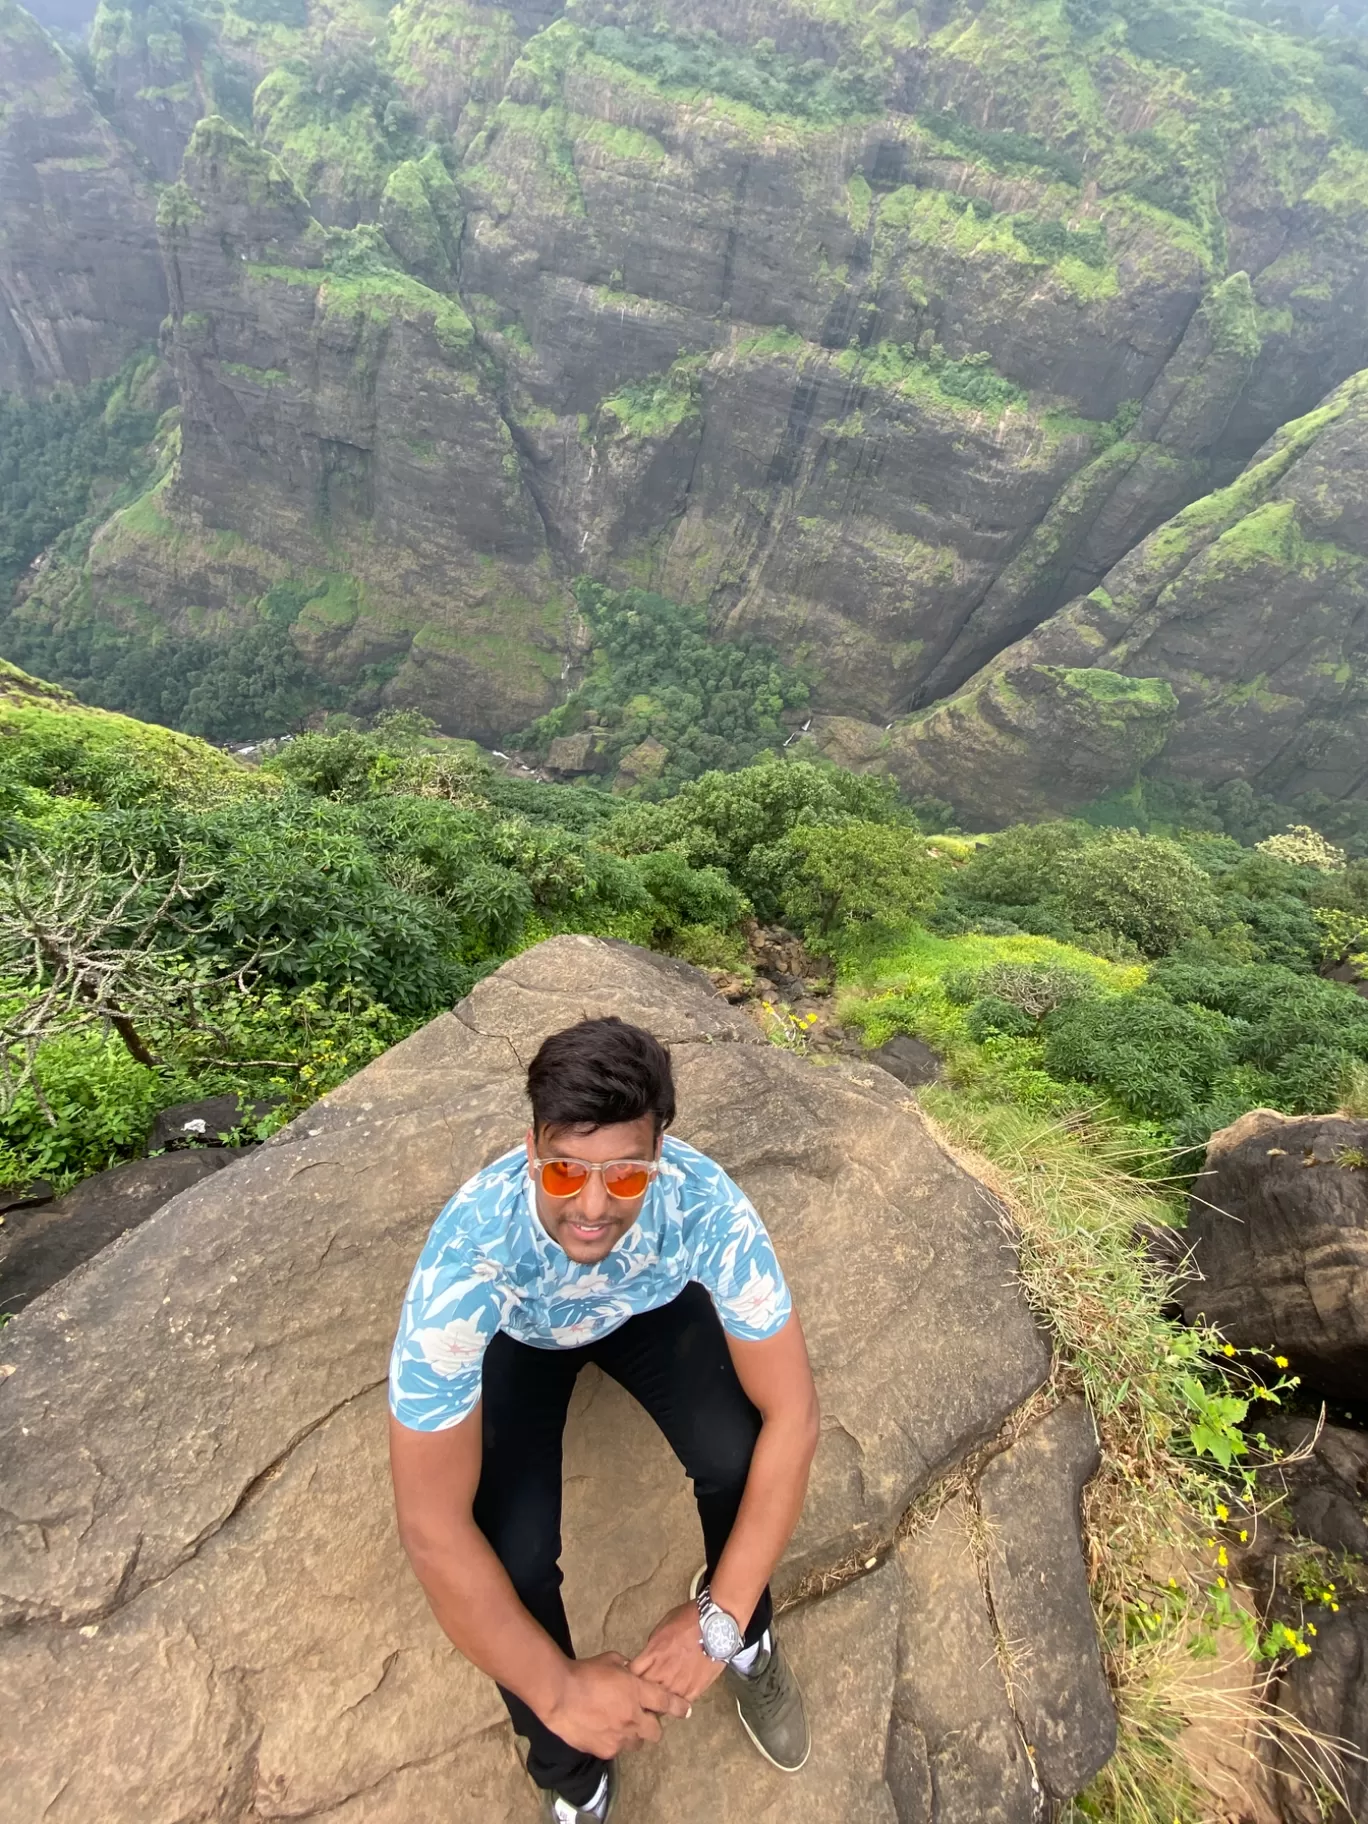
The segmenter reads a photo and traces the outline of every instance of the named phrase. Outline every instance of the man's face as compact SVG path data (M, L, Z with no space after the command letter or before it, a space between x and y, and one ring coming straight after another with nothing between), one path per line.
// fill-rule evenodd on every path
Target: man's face
M607 1193L601 1172L590 1172L582 1188L570 1197L551 1197L542 1189L539 1172L532 1170L537 1214L546 1232L574 1262L588 1265L603 1259L637 1220L650 1189L629 1201ZM528 1160L573 1159L592 1166L619 1160L658 1160L660 1145L651 1115L634 1121L600 1127L589 1131L550 1127L527 1135Z

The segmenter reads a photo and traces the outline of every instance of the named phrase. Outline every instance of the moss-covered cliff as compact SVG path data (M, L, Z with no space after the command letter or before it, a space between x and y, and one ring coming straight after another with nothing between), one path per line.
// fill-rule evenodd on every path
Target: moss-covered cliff
M166 306L165 284L156 251L154 191L135 158L97 109L71 60L14 0L0 0L0 392L28 392L66 381L77 385L115 373L133 351L154 339Z
M104 0L91 38L95 95L150 169L167 179L160 210L183 443L155 503L126 512L95 539L82 588L94 616L241 624L279 579L338 576L295 621L297 647L339 681L374 672L390 701L420 703L451 730L504 735L555 701L583 650L565 586L578 573L705 605L718 632L762 636L814 672L819 709L876 725L915 715L917 769L967 737L963 705L985 665L1164 678L1177 693L1176 728L1152 763L1210 775L1208 703L1170 661L1072 633L1083 600L1241 470L1269 440L1368 365L1368 109L1361 47L1273 30L1201 0L933 0L903 13L768 0L480 7L453 0L239 0L162 14ZM1087 703L1055 680L1013 724L1014 751L1051 744L1052 719ZM1263 732L1272 671L1232 640L1246 723ZM1286 758L1280 784L1356 790L1343 769ZM1158 722L1146 715L1142 754L1127 735L1106 777L1149 756ZM1340 716L1356 684L1315 692L1316 715ZM1353 641L1314 662L1357 676ZM1053 756L1038 771L1042 802L1062 790Z

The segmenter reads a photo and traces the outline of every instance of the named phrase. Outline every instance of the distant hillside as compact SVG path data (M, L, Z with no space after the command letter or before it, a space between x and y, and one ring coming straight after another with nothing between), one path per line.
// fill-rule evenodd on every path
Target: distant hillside
M580 576L700 614L709 633L801 672L819 739L854 765L884 768L977 822L1074 807L1142 776L1214 790L1238 781L1286 802L1363 796L1365 641L1362 378L1368 363L1368 53L1361 7L1180 0L932 0L907 11L621 0L469 7L457 0L189 0L174 10L101 4L78 66L11 0L0 2L0 389L31 395L102 382L160 336L173 408L135 499L87 497L83 528L18 583L2 649L144 712L225 734L302 721L312 708L412 706L452 733L504 744L573 695L604 654L572 591ZM681 716L660 706L649 737L668 750ZM651 719L620 701L610 730Z

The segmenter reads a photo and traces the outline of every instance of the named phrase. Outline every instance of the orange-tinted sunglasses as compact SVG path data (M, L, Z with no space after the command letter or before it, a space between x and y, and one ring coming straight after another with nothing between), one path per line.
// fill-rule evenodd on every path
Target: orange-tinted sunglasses
M554 1158L549 1160L533 1159L542 1190L552 1198L568 1198L583 1190L592 1171L601 1173L605 1190L614 1198L629 1201L642 1196L658 1170L654 1161L620 1160L591 1164L575 1159Z

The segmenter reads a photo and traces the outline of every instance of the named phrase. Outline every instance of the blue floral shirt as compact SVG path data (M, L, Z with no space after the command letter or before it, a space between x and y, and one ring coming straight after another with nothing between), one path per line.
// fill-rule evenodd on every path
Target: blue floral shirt
M680 1140L665 1136L660 1165L638 1219L604 1259L594 1264L573 1263L538 1220L525 1151L520 1148L495 1161L463 1185L438 1216L412 1275L391 1357L389 1392L391 1411L404 1426L421 1431L443 1430L464 1420L480 1400L483 1351L499 1329L536 1348L569 1348L604 1337L634 1315L667 1305L693 1280L711 1294L725 1330L743 1340L764 1340L780 1331L791 1312L791 1299L764 1225L743 1192L715 1162Z

